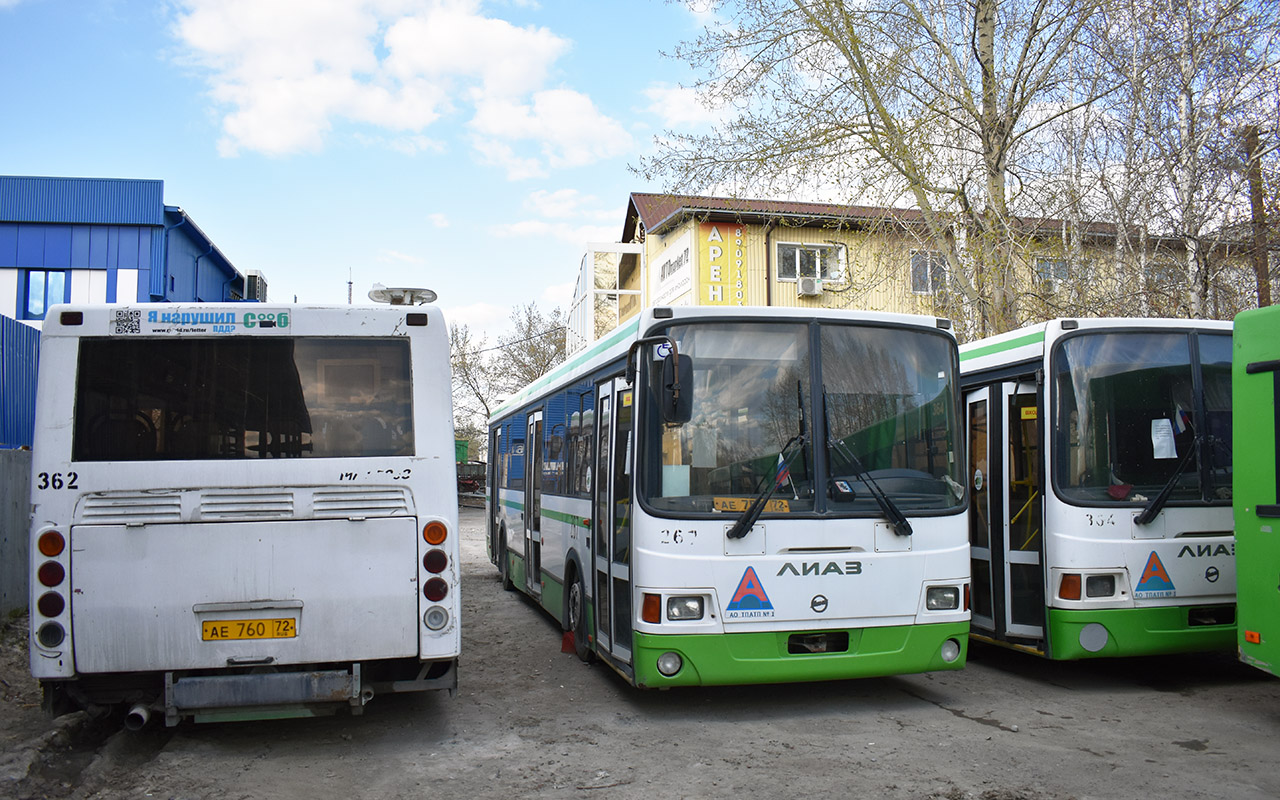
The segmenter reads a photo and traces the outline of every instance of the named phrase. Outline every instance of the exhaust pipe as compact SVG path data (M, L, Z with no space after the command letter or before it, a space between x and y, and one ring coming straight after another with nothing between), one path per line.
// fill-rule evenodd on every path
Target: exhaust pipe
M150 711L149 707L140 703L134 705L128 712L125 718L124 723L126 729L132 732L137 732L144 728L148 723L150 719Z

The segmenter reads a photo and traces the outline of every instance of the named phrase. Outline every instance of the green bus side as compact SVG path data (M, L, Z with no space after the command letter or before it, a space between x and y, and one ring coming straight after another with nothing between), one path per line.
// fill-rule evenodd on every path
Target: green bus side
M1240 313L1236 318L1233 339L1233 407L1234 505L1238 598L1238 643L1240 660L1280 677L1280 452L1277 447L1280 425L1280 305Z

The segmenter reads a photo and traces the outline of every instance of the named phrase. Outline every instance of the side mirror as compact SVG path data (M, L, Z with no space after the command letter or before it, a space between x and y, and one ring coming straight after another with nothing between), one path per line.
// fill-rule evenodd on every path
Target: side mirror
M669 356L662 361L661 393L662 414L665 422L673 424L682 424L688 422L692 414L692 380L693 370L691 357L686 355Z

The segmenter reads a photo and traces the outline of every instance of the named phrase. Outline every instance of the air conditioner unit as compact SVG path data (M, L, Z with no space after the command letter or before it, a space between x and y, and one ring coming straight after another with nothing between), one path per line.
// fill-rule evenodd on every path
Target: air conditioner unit
M821 279L813 277L802 277L798 279L797 290L798 296L817 296L822 294L823 292Z

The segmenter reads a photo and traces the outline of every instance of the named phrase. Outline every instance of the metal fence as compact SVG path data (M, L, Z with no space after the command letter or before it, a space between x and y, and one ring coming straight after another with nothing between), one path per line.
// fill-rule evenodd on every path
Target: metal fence
M40 331L11 318L0 315L0 449L31 447L33 440L37 368L39 359Z

